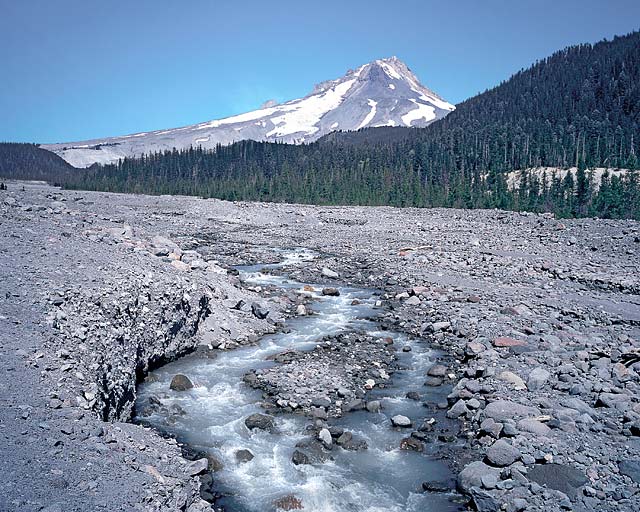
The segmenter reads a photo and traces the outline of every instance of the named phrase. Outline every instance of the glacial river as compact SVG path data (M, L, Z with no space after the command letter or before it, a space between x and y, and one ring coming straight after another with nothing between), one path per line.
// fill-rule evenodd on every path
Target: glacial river
M381 311L375 308L376 297L372 290L340 286L340 296L325 296L313 292L312 315L293 318L287 321L288 332L264 336L258 344L220 352L214 359L187 356L153 371L152 378L139 386L136 411L143 410L151 397L158 398L169 410L175 403L185 411L184 415L153 414L136 420L149 425L194 449L209 453L222 463L222 469L214 473L215 489L222 497L215 503L230 512L262 512L275 510L273 503L284 496L293 495L301 501L306 511L321 512L422 512L459 510L459 505L449 501L449 495L422 492L421 482L430 480L451 481L453 477L446 464L435 456L434 444L425 443L426 451L422 453L398 449L401 439L410 433L410 429L400 430L392 427L390 418L398 413L407 416L418 426L429 413L420 401L406 399L407 391L418 391L424 401L441 402L447 390L424 387L425 373L434 360L434 354L426 344L398 332L380 331L374 319ZM260 411L261 392L246 385L242 379L248 371L278 364L266 358L288 349L311 350L321 337L350 330L362 330L374 335L392 337L397 347L410 346L411 352L398 351L399 363L403 369L393 374L391 385L368 392L368 399L379 399L383 405L381 413L353 412L331 422L367 441L368 449L363 451L347 451L335 446L331 452L333 460L311 465L295 465L290 461L297 442L309 437L309 419L297 414L279 414L274 417L278 433L246 429L244 418ZM251 285L274 285L281 288L303 289L304 284L264 272L268 269L278 268L285 272L314 258L311 252L299 250L283 254L283 261L278 264L238 267L243 281ZM169 389L171 378L178 373L186 374L196 386L187 392L175 392ZM237 462L235 453L239 450L249 450L255 457L248 462ZM356 298L361 304L351 305Z

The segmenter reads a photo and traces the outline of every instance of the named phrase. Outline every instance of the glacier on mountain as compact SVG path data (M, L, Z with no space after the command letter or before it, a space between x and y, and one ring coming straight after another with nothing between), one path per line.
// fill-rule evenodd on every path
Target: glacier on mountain
M125 157L133 157L154 152L200 146L210 149L242 140L273 141L297 144L311 142L334 130L355 130L367 127L386 126L406 126L423 127L451 112L455 107L424 86L403 62L395 57L374 61L347 72L343 77L319 83L310 94L302 98L277 104L272 100L266 101L260 109L225 118L183 127L70 143L44 144L43 147L56 153L76 167L87 167L95 163L111 163Z

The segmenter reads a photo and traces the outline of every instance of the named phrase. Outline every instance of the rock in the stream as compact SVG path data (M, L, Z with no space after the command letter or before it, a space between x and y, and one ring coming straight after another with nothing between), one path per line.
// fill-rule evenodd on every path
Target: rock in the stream
M422 483L422 489L427 492L442 493L446 493L452 491L451 487L448 482L444 481L435 480L433 481L426 481Z
M354 399L343 406L343 410L346 412L351 412L365 409L365 403L363 400L359 399Z
M404 450L408 450L412 451L421 452L424 450L424 446L422 442L414 437L410 436L409 437L403 438L400 443L400 449Z
M357 438L352 436L351 438L347 440L342 442L340 446L344 449L348 451L360 451L367 450L368 446L367 442L363 439Z
M245 449L242 449L235 452L235 458L238 463L245 463L251 461L254 457L253 453L249 450Z
M396 415L391 418L392 426L406 428L411 427L412 423L410 419L408 417L401 415Z
M184 471L191 476L195 476L204 473L208 468L208 462L207 458L203 458L190 462Z
M322 428L324 429L321 429L318 435L318 439L321 441L325 448L330 449L331 449L333 443L332 442L332 437L330 431L326 428Z
M273 417L264 414L258 413L254 413L245 419L245 424L247 428L251 430L256 429L271 431L275 430L274 429Z
M427 372L427 375L431 377L438 377L442 378L446 375L447 369L444 365L437 364L430 367Z
M303 452L302 451L295 449L292 455L292 463L295 465L310 464L310 460L308 456Z
M326 287L322 289L322 295L327 296L340 296L340 292L337 288L333 287Z
M300 510L304 509L302 500L295 496L291 494L280 498L274 501L273 504L276 510L288 511L295 510Z
M381 409L381 405L380 401L376 400L373 400L366 403L366 408L368 412L375 413L379 413Z
M182 374L176 374L172 379L170 385L170 389L177 391L186 391L193 388L193 384L190 379L186 376Z

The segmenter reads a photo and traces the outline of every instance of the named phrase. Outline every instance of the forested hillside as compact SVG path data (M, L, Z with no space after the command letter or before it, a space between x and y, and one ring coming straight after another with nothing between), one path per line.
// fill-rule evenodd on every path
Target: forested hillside
M167 152L93 169L66 182L68 186L136 192L195 194L220 198L322 203L521 208L553 211L561 215L640 216L640 197L637 173L607 179L607 200L597 193L584 170L593 167L637 169L640 144L640 32L609 41L566 48L520 72L498 86L460 104L448 117L423 129L369 129L354 133L336 133L304 147L246 141L208 152L197 149ZM541 167L579 167L576 179L550 180L548 185L535 179L523 180L523 189L511 193L506 186L505 171ZM603 202L613 201L626 207L602 208Z
M40 180L54 182L61 182L67 179L76 169L54 153L40 148L36 144L16 143L0 143L0 178L8 178L28 180Z

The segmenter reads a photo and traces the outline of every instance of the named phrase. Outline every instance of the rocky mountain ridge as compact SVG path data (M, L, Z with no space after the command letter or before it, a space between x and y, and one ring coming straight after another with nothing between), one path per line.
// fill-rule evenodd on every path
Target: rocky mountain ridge
M385 59L379 59L349 71L340 78L321 82L305 97L277 104L272 100L265 102L260 109L225 118L182 127L79 142L48 144L41 146L54 152L76 167L87 167L95 163L113 163L124 157L135 157L154 152L200 146L206 149L213 149L219 144L225 145L242 140L252 140L300 144L314 141L335 130L348 131L381 126L423 127L445 116L456 108L431 90L423 86L406 64L396 57Z

